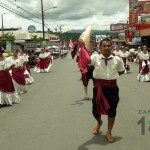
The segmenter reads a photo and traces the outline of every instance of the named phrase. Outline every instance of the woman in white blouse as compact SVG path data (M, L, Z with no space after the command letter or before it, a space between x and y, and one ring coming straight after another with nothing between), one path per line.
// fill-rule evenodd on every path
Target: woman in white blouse
M49 72L50 69L53 63L53 56L51 56L51 52L49 52L43 49L39 55L39 59L36 63L36 65L33 71L37 73L44 72Z
M147 50L147 46L145 45L142 46L142 50L139 54L138 52L137 58L139 62L139 67L138 78L137 76L138 81L143 82L145 82L150 81L150 68L149 70L150 65L149 58L149 54Z
M15 88L19 95L20 94L26 93L27 89L26 84L26 80L25 80L26 78L24 73L25 71L24 67L25 69L25 62L24 64L25 60L23 58L18 56L18 50L14 50L13 52L13 56L11 58L15 65L15 66L12 70L12 76Z
M6 58L2 55L3 51L1 47L0 50L0 106L7 105L12 105L14 103L18 103L20 102L20 98L15 89L13 84L11 76L9 72L9 70L13 68L14 66L13 62L8 58Z
M129 60L131 57L131 55L128 50L130 49L127 47L123 47L122 51L119 53L119 55L122 59L124 63L125 71L125 73L127 73L131 71L130 65L129 64Z
M25 50L21 49L20 50L19 57L24 60L24 72L26 84L32 84L34 81L33 76L32 78L31 73L30 68L28 63L29 61L29 57L26 53Z

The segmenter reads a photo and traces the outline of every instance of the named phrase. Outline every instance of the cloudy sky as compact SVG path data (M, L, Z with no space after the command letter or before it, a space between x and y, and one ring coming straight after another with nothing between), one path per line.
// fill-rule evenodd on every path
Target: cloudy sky
M71 29L85 29L88 25L92 25L92 28L101 30L110 28L110 24L121 23L126 23L129 15L129 7L128 0L72 0L43 0L44 18L47 28L45 26L45 31L48 27L49 29L55 31L56 27L58 29L57 30L61 28L63 32L64 32ZM41 0L0 0L0 10L1 14L4 13L3 16L4 27L6 28L13 27L20 27L26 30L27 30L28 26L30 25L34 25L37 29L38 30L42 30L41 17ZM14 14L12 11L18 14L20 15L18 15ZM56 7L58 8L53 8Z

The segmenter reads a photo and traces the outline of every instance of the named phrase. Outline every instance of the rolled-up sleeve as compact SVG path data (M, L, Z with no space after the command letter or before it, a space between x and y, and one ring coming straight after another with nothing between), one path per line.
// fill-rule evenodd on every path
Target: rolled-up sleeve
M93 66L97 65L99 57L99 54L93 54L92 56L91 54L90 60L91 58L91 63L89 65Z

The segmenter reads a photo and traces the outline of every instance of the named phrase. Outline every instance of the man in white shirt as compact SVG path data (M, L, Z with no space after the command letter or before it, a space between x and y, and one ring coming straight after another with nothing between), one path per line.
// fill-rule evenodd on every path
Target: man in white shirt
M115 121L116 111L117 106L119 101L119 89L117 85L116 79L122 74L123 74L125 69L124 66L122 59L117 56L115 56L111 54L112 48L112 43L110 39L103 39L100 44L100 46L101 54L93 54L90 58L88 64L94 66L93 76L95 80L95 85L93 89L93 101L92 99L93 105L93 115L97 121L97 125L96 126L93 130L93 134L98 134L100 129L100 126L102 125L101 114L108 115L108 128L106 133L106 137L108 142L114 142L114 139L111 132Z

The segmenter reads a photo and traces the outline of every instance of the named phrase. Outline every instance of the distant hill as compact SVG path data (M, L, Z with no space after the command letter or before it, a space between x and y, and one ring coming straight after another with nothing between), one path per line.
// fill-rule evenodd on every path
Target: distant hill
M110 34L110 30L92 30L92 35L105 35ZM84 29L80 29L82 30L70 30L66 32L73 33L82 33L86 30Z

